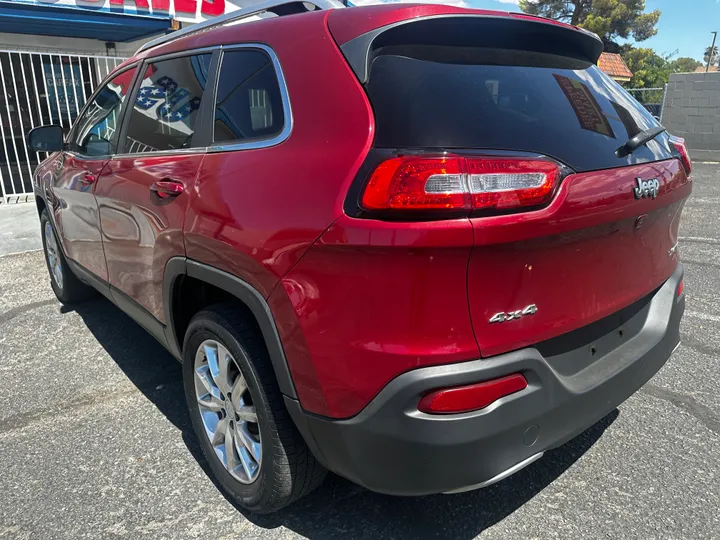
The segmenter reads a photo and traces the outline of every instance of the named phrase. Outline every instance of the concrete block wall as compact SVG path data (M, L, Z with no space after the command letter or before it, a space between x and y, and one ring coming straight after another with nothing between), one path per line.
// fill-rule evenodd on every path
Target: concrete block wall
M701 161L720 161L720 71L711 73L684 73L670 75L665 95L661 122L671 134L685 138L693 159Z

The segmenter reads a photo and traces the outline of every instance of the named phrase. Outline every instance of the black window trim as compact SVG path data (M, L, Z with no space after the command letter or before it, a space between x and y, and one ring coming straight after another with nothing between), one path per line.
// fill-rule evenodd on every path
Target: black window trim
M142 62L138 61L128 65L117 71L113 71L104 78L86 101L76 118L71 128L66 137L66 148L65 153L77 158L87 160L101 160L111 158L114 154L95 155L83 154L72 150L72 142L75 136L78 124L78 120L83 116L88 109L90 105L104 88L114 79L118 76L132 69L137 69L131 82L130 90L126 95L129 100L134 94ZM123 107L121 111L119 122L121 129L116 131L118 135L118 141L116 149L120 147L123 124L124 125L127 107Z
M222 46L222 53L248 49L261 51L267 55L272 62L278 84L282 102L284 121L283 127L279 134L270 138L253 140L246 142L235 142L216 144L212 143L214 136L214 111L220 72L222 65L222 58L220 59L217 76L213 84L211 121L210 134L210 145L207 151L211 153L266 148L278 145L288 139L292 131L294 123L288 89L282 68L278 57L272 48L265 44L259 43L245 43Z
M191 50L183 51L145 58L140 65L138 72L134 78L132 91L129 95L130 103L135 103L142 81L141 75L146 72L148 65L167 60L204 54L211 52L212 56L208 72L208 81L201 98L201 105L196 123L196 128L193 135L191 147L187 148L165 150L150 152L124 153L126 136L130 118L130 114L124 114L122 120L117 151L111 158L134 158L181 154L199 154L208 152L207 137L208 130L212 130L212 121L207 110L209 102L214 108L214 88L216 84L221 50L221 46L212 46Z

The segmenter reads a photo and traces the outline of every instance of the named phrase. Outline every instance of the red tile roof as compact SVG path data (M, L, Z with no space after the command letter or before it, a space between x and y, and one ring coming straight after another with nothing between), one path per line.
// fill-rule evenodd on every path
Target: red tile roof
M702 66L697 68L696 68L695 72L698 73L702 73L706 72L706 66ZM711 72L716 72L719 70L718 66L712 65L710 65L708 71Z
M623 80L628 80L632 78L633 74L619 54L609 53L603 52L600 56L598 63L599 68L612 78L615 78Z

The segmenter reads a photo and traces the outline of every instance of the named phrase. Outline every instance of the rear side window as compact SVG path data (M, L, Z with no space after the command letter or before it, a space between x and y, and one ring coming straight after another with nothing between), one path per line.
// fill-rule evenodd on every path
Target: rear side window
M207 80L211 54L200 54L156 62L148 65L142 79L135 103L131 112L125 140L124 153L143 153L191 148L199 108Z
M215 112L213 141L220 144L252 142L276 138L282 132L285 122L282 97L279 82L271 58L263 51L256 49L242 49L224 53L219 76Z
M671 154L664 134L629 156L617 157L614 152L629 139L641 131L659 125L656 120L622 88L589 62L546 53L504 49L431 46L392 46L380 51L371 66L367 90L375 112L377 129L375 145L379 147L513 150L544 154L555 158L579 171L601 169L669 158Z

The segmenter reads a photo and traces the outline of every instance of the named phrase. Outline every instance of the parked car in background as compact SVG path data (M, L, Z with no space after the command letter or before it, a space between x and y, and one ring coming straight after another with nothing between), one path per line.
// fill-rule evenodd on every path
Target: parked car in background
M317 487L328 469L374 491L402 496L471 490L501 480L588 428L633 394L661 368L677 346L684 304L682 268L677 250L679 217L691 189L691 164L683 141L668 135L651 114L595 66L603 43L588 31L533 16L432 5L398 4L304 12L303 4L269 1L152 42L113 72L90 99L64 142L59 126L38 128L29 137L33 150L54 152L35 172L34 185L51 283L59 300L72 304L96 289L131 316L183 363L185 390L193 425L216 481L242 506L256 512L276 511ZM236 25L231 22L260 12L277 16ZM335 8L335 2L315 1L315 7Z

